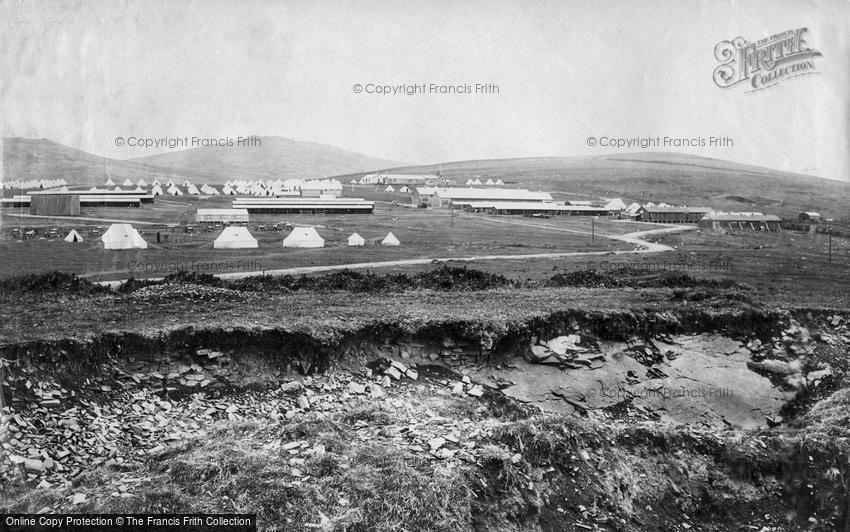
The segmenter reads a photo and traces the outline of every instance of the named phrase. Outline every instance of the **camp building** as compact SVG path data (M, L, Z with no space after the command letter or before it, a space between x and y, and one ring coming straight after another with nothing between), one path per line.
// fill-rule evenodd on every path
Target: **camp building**
M703 217L712 212L712 209L705 207L654 207L643 206L638 212L638 220L643 222L664 223L698 223Z
M223 208L219 209L198 209L194 220L198 223L247 223L249 220L249 213L247 209L230 209Z
M758 212L714 212L704 216L697 224L702 228L708 228L719 231L781 231L780 225L782 220L778 216L772 215L768 215Z
M454 207L461 208L473 202L552 202L552 196L546 192L534 192L524 189L484 188L456 187L430 189L426 187L416 187L412 198L415 205L424 205L437 208L442 207Z
M352 214L358 213L369 214L374 213L374 202L359 198L320 197L314 198L268 198L239 198L234 200L231 205L233 209L246 209L250 215L259 214Z
M474 201L463 205L463 209L468 212L481 213L496 215L535 215L535 214L552 216L556 215L567 216L608 216L611 212L604 206L576 205L570 205L548 202L510 202Z

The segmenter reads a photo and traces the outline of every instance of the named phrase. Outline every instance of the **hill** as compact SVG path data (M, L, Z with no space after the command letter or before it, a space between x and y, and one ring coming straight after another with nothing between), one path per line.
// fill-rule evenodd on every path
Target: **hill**
M705 205L728 211L760 211L789 216L811 210L820 212L826 217L850 219L850 183L686 154L670 153L632 153L600 156L564 158L559 157L473 160L392 169L397 173L434 173L461 183L472 177L501 179L510 185L549 191L558 199L594 199L619 197L628 202L663 202L682 205ZM345 183L363 174L338 176Z
M187 180L197 183L221 184L230 179L273 179L322 177L344 173L373 170L403 164L372 157L321 144L295 141L278 137L262 137L262 147L198 148L127 160L114 159L95 155L63 145L48 139L15 138L2 139L3 180L55 179L64 178L69 184L88 185L102 185L109 177L118 184L128 178L135 181L143 177L148 183L158 178L161 182L170 179L180 182Z
M179 172L162 169L137 162L112 159L95 155L63 145L47 139L16 138L2 138L2 149L3 177L4 181L39 179L65 179L69 184L82 185L102 185L109 178L118 184L128 178L135 181L143 177L148 183L157 178L161 181L169 179L197 181L204 177L196 172Z
M262 145L254 147L202 147L138 158L133 161L172 172L197 172L205 175L210 183L223 183L230 179L320 178L346 173L371 171L404 164L369 156L318 143L297 141L280 137L260 137Z

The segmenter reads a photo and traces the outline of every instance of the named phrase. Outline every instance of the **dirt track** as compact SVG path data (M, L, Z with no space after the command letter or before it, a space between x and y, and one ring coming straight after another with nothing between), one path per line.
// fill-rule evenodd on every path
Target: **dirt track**
M618 235L598 234L599 237L625 242L635 245L638 249L627 251L618 250L612 251L566 252L512 255L484 255L464 257L449 257L427 258L340 264L257 271L251 271L216 274L216 276L225 279L238 279L260 275L296 275L344 270L369 269L405 266L414 266L450 262L474 262L500 260L552 259L582 256L601 256L615 254L642 253L659 253L674 250L671 247L645 240L646 237L696 229L694 226L674 226L666 225L661 228ZM530 226L552 231L589 234L589 232L555 227L542 224L533 224L508 220L500 220L484 217L478 217L484 220L499 223ZM117 280L113 281L103 281L98 284L113 287L120 286L124 281Z

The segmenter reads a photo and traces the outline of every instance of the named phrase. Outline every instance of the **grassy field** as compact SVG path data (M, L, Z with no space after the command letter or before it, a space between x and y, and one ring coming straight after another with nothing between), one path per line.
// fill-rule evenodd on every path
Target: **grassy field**
M226 273L410 259L566 252L631 250L633 246L602 237L659 228L654 224L579 217L527 218L515 216L481 216L456 213L454 219L447 210L416 209L385 203L384 195L406 204L407 194L385 193L376 186L355 186L352 194L378 200L375 215L303 215L253 216L249 228L261 244L258 250L215 250L211 245L218 232L187 234L182 229L195 207L228 207L232 198L158 198L155 204L136 209L86 209L81 216L157 223L137 226L152 247L142 251L103 251L98 236L108 224L104 222L14 217L6 215L1 217L3 239L0 243L0 277L55 270L84 275L96 280L155 277L181 270L210 273ZM583 270L603 270L627 266L654 269L680 270L702 278L732 278L759 289L767 301L793 305L838 306L850 304L850 239L833 236L832 262L828 262L826 236L787 231L779 233L721 233L699 230L658 237L658 241L676 249L659 255L625 254L608 257L574 257L476 262L475 268L517 279L543 280L556 273ZM256 227L280 221L315 226L326 241L325 249L283 249L281 242L288 232L259 232ZM67 244L57 239L12 240L8 228L37 228L42 233L55 226L62 237L73 226L87 239L83 244ZM403 246L386 248L376 243L391 230L401 241ZM346 238L356 231L369 242L364 248L348 248ZM399 266L381 269L381 273L420 271L422 266ZM591 223L598 237L590 241ZM161 243L156 245L156 232L161 234Z
M474 268L515 278L538 280L547 278L554 274L581 270L610 271L617 268L632 267L650 270L681 271L698 278L713 279L731 279L754 288L764 302L783 306L846 307L850 304L850 239L832 237L832 259L829 263L827 236L785 231L781 233L746 232L725 234L702 230L666 235L647 239L674 247L675 251L651 255L621 254L610 257L566 257L555 260L536 259L527 261L495 263L479 262Z
M108 223L4 216L0 220L5 230L0 259L0 277L55 270L106 280L134 277L160 276L181 269L211 273L280 269L297 267L408 259L484 255L551 253L566 251L610 251L632 249L630 245L600 237L592 241L589 235L579 232L590 232L590 220L576 217L537 219L510 217L511 225L460 213L452 217L449 211L416 209L379 204L374 215L289 215L252 217L249 229L260 242L257 250L219 250L211 248L217 232L186 234L181 227L166 227L186 221L190 210L199 206L227 206L231 199L163 198L153 205L135 209L88 209L81 214L85 217L157 222L158 226L136 225L150 245L148 250L104 251L97 236ZM278 221L316 227L327 246L320 249L284 249L281 242L289 232L260 232L256 227ZM86 242L68 245L60 239L37 239L18 241L8 237L11 226L44 230L55 227L63 237L72 227L81 232ZM603 219L594 223L597 234L620 234L643 229L645 225ZM368 241L364 248L347 247L347 236L356 231ZM384 247L377 244L389 232L393 232L403 244L399 247ZM539 225L568 229L579 233L546 230ZM156 244L157 231L161 237L160 244Z

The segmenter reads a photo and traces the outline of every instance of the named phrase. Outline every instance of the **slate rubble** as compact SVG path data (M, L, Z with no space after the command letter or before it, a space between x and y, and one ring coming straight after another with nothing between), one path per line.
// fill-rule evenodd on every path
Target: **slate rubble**
M167 451L172 445L195 438L201 438L218 423L228 421L296 422L311 412L324 414L341 413L359 405L388 403L398 409L411 410L405 399L425 392L425 388L442 389L444 394L460 393L475 397L483 396L483 387L465 376L456 379L422 380L417 365L391 360L383 371L296 378L264 391L229 392L226 388L230 356L214 350L199 350L197 354L209 361L202 364L183 361L162 363L145 371L138 365L133 373L114 367L114 378L87 378L88 393L76 393L47 378L37 378L37 367L22 370L18 388L25 393L2 409L0 437L3 453L0 457L0 478L23 480L47 488L70 488L75 478L85 471L99 466L130 467ZM470 451L476 447L475 437L480 432L472 422L450 425L448 420L431 417L424 420L413 420L401 430L386 429L385 434L394 444L444 460L456 457L474 462ZM284 451L297 455L304 446L288 442L280 445ZM115 487L118 497L131 492L132 479L123 487ZM372 438L373 427L355 426L356 431L367 431ZM436 447L428 443L436 438L444 443Z

